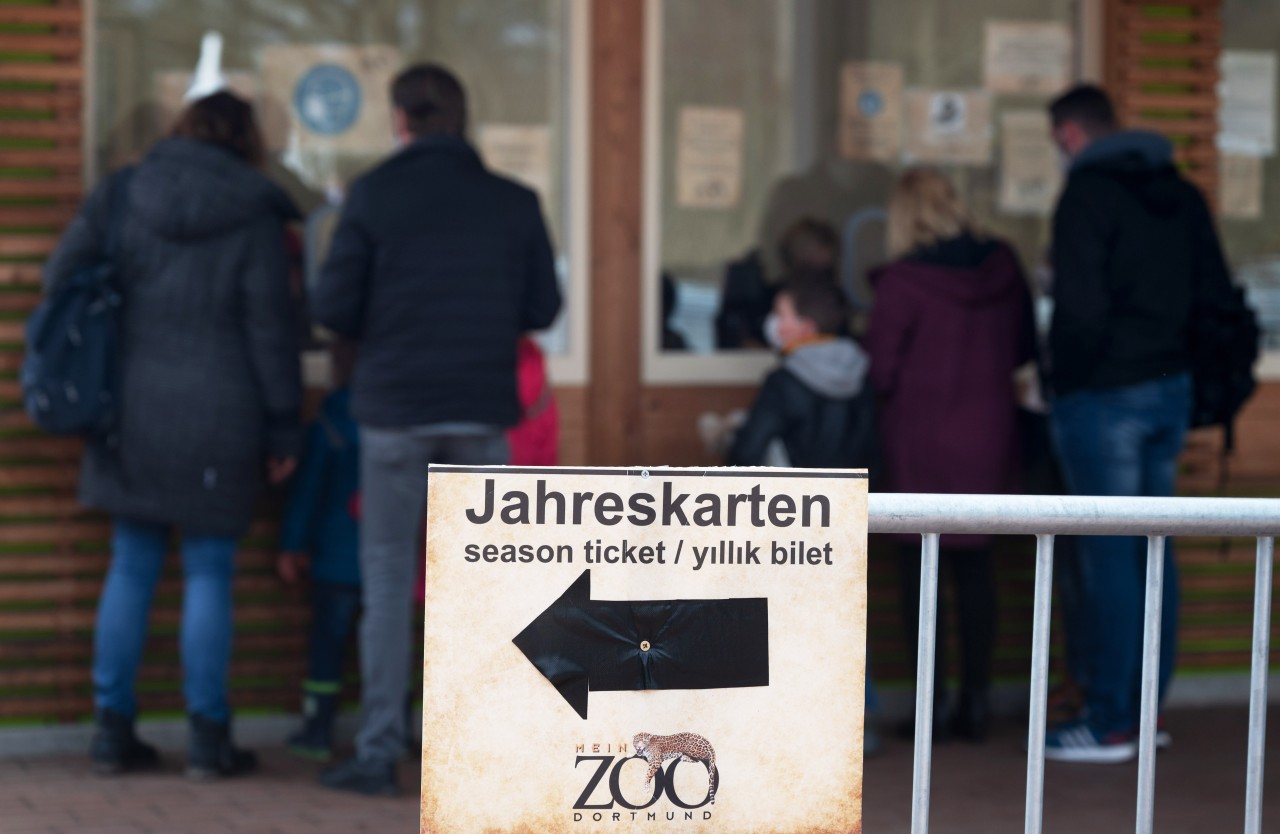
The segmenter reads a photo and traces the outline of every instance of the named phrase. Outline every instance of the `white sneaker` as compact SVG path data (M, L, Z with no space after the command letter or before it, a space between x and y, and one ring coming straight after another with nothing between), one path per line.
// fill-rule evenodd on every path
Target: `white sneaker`
M1096 764L1117 764L1132 760L1137 754L1137 743L1131 736L1121 733L1099 738L1084 722L1074 722L1049 731L1046 736L1045 759L1053 761Z

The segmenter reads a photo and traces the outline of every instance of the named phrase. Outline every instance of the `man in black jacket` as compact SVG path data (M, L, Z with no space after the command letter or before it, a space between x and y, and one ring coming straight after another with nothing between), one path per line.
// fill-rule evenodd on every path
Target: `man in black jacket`
M407 687L413 586L419 565L428 463L503 464L509 458L504 431L520 419L516 370L517 342L522 333L550 327L561 306L551 245L535 193L488 171L465 137L467 113L464 89L452 74L440 66L422 65L405 70L391 85L397 137L403 149L352 185L312 304L317 319L328 328L358 341L359 353L353 384L352 413L361 426L362 452L361 564L364 610L361 626L362 720L356 743L358 757L322 775L323 785L377 795L396 793L395 769L406 735L403 701Z
M1068 180L1054 216L1053 264L1055 305L1050 336L1049 381L1054 395L1052 426L1068 487L1077 495L1166 496L1173 494L1177 459L1182 447L1191 408L1189 331L1194 297L1206 286L1222 287L1230 280L1208 207L1197 188L1177 174L1169 141L1153 133L1118 130L1110 101L1101 89L1082 85L1061 96L1050 105L1054 140L1070 161ZM1084 719L1049 731L1045 756L1058 760L1099 763L1124 761L1136 755L1143 627L1145 548L1141 539L1092 536L1079 541L1079 573L1084 582L1083 640L1090 647ZM1165 552L1160 684L1162 695L1172 675L1177 633L1178 582L1172 549Z

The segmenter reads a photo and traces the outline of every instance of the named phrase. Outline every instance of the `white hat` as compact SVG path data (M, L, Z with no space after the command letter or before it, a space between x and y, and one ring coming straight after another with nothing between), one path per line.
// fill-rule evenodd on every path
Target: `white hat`
M190 85L184 97L184 102L189 103L227 89L227 81L222 72L222 57L223 37L219 32L210 31L205 33L202 39L199 59Z

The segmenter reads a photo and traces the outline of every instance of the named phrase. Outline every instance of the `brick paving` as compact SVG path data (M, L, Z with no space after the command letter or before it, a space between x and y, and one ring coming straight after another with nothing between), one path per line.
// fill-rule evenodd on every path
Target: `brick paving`
M0 761L0 834L315 834L416 832L417 798L369 799L324 791L314 785L315 766L294 760L281 749L260 750L264 768L253 777L210 784L191 784L180 774L180 756L169 756L170 768L155 774L108 779L94 778L82 756ZM1174 712L1167 717L1176 748L1159 756L1156 830L1162 834L1216 834L1243 829L1244 766L1247 714L1238 708ZM985 747L957 744L940 746L935 753L931 831L935 834L1012 834L1022 831L1026 756L1021 752L1022 731L1016 722L1006 721ZM1087 831L1093 834L1133 831L1137 765L1106 767L1047 765L1045 834ZM909 832L912 760L908 743L889 740L883 753L867 762L864 830L870 834ZM1280 831L1280 745L1273 731L1269 748L1270 773L1265 798L1264 831ZM402 785L416 785L416 764L403 765Z

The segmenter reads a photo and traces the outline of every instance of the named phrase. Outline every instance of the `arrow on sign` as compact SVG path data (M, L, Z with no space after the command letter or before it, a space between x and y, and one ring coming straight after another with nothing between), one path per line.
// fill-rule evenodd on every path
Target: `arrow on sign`
M635 601L591 600L589 568L555 601L512 640L539 672L548 679L582 718L587 718L588 691L709 689L768 686L768 598Z

